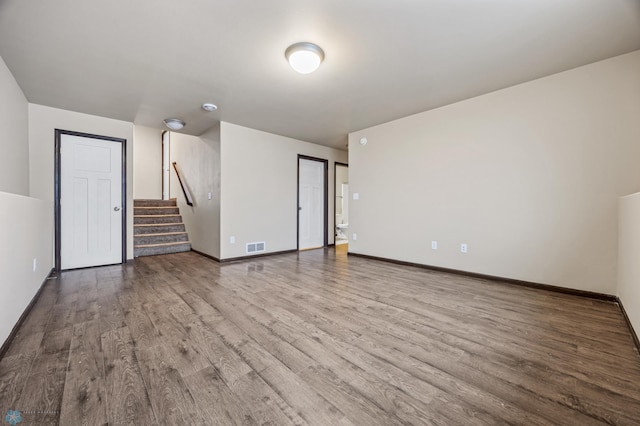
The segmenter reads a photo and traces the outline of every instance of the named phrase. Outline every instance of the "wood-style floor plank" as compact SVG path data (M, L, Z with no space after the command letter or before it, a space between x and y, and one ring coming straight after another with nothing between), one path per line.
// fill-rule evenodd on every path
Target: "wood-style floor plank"
M101 335L101 342L105 375L105 392L107 400L107 411L109 422L115 424L135 425L140 424L158 424L149 399L149 395L146 389L134 349L133 342L128 329L124 327L109 330Z
M66 373L70 347L74 327L69 326L65 328L46 332L40 349L33 362L19 400L15 404L15 409L24 412L23 418L28 422L34 424L57 424L61 411L62 398L66 379Z
M207 425L256 425L261 424L253 418L249 410L235 394L224 384L217 371L214 367L208 367L184 378L189 392L194 397L195 401L204 417Z
M0 408L22 410L25 424L83 424L322 425L346 424L369 425L409 424L424 425L640 425L640 357L617 304L487 280L351 257L333 250L314 250L220 265L193 252L142 258L128 264L63 272L47 283L0 364Z
M60 421L61 424L76 425L102 425L108 423L106 402L103 357L101 345L101 339L99 326L96 320L79 323L74 326L70 352L66 376Z
M290 424L299 426L307 424L300 416L293 407L288 404L279 394L264 381L256 371L251 371L233 382L230 387L235 394L242 400L244 406L250 410L254 419L259 419L260 424L266 424L281 425Z
M161 423L174 424L203 425L207 424L201 414L191 394L187 389L179 370L175 367L175 360L170 351L163 345L157 345L148 348L136 351L138 360L149 397L153 411Z
M0 361L0 400L2 404L0 407L3 411L1 413L6 413L7 410L14 410L17 402L20 398L27 378L29 374L36 352L26 352L21 354L6 356Z

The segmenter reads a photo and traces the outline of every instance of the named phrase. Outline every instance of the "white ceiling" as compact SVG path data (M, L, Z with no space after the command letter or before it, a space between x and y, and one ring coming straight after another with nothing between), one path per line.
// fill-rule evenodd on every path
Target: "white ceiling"
M0 0L0 53L30 102L124 120L159 129L162 119L175 116L188 122L184 132L199 135L220 120L343 149L349 132L639 49L640 45L640 0L150 0ZM318 72L307 75L296 74L286 63L283 52L292 42L311 41L323 47L326 57ZM207 100L220 106L216 113L205 113L199 106Z

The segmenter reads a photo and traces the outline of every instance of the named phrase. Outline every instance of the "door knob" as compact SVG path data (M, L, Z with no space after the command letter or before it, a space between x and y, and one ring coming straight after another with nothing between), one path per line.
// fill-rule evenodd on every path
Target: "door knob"
M120 207L116 206L115 208L114 206L114 211L120 211Z

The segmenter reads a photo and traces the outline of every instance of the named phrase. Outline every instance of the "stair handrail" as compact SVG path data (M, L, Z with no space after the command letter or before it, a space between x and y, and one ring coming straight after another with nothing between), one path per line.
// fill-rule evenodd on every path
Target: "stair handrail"
M193 206L193 199L191 194L186 184L186 180L185 180L184 176L178 167L176 162L172 162L173 167L176 172L178 179L183 191L187 205L192 206Z

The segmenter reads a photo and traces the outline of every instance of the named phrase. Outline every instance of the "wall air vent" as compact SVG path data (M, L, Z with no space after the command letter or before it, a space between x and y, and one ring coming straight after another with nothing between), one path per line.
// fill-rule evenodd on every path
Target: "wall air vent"
M246 243L246 253L249 254L264 252L266 248L265 242L254 242L250 243Z

